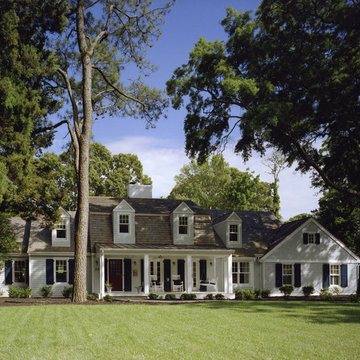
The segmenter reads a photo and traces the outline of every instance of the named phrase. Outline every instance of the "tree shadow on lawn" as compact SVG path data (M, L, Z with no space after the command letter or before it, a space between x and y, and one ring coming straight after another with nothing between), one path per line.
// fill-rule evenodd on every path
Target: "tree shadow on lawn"
M233 311L251 313L277 313L277 317L304 318L304 320L313 322L319 324L333 324L335 325L341 323L349 324L354 323L360 323L360 304L342 303L310 302L278 302L280 301L273 302L249 301L227 302L216 302L202 303L201 306L214 310L223 309L228 309ZM190 305L197 306L197 304L187 304Z

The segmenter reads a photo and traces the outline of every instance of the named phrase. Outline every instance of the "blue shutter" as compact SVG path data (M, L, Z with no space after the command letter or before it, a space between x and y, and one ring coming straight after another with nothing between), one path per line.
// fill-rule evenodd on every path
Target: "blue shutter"
M315 242L316 244L320 244L320 233L316 233L315 236Z
M294 264L294 286L298 288L301 287L301 264Z
M68 261L69 277L69 284L74 284L74 259L69 259Z
M7 285L11 285L13 283L12 278L12 260L9 260L5 261L5 284Z
M303 233L303 242L304 244L308 244L308 233Z
M275 266L276 273L275 278L276 276L276 285L274 286L278 287L281 287L282 285L282 264L277 263Z
M323 264L323 288L329 287L330 285L330 268L329 264Z
M27 259L26 262L26 271L25 269L26 275L26 284L30 285L29 284L29 259Z
M54 260L52 259L46 259L46 283L47 285L51 285L54 284Z
M124 259L124 290L127 291L131 291L132 289L132 263L131 259Z
M348 285L348 268L347 264L342 264L341 267L341 286L343 287L347 287Z

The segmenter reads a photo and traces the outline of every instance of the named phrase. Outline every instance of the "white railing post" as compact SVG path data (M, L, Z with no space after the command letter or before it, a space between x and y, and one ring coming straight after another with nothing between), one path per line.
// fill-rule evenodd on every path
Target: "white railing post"
M104 266L105 262L104 259L104 255L103 250L101 250L100 255L100 276L100 285L99 298L102 299L104 295L105 279L105 275Z
M191 293L192 291L192 259L191 255L187 255L186 262L185 276L186 280L186 292Z

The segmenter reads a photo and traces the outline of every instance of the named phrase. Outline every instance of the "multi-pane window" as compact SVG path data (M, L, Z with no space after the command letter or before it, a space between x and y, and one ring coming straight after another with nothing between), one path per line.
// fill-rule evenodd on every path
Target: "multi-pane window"
M179 234L188 234L188 217L184 216L180 216L179 219Z
M25 282L26 274L26 262L24 261L14 261L14 281L17 282Z
M64 219L59 223L55 225L56 234L56 238L59 239L66 239L66 220Z
M129 215L124 215L120 214L119 217L119 232L122 233L129 233Z
M250 264L247 262L233 262L232 264L233 284L248 284L250 281Z
M229 235L230 233L229 237L230 241L238 241L238 225L236 224L230 224L229 227Z
M311 244L315 244L315 233L308 233L308 243Z
M285 285L292 285L293 283L293 265L291 264L283 264L282 271L282 284Z
M340 265L330 265L330 285L340 285Z
M56 260L56 282L67 282L67 261L65 260Z

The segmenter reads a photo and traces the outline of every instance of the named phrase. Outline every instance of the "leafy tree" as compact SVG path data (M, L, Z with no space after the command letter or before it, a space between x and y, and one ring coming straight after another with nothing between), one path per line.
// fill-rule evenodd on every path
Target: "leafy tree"
M335 236L340 240L345 243L346 246L359 256L360 254L360 207L358 202L352 197L331 189L331 190L325 192L323 196L319 200L319 208L314 213L318 221Z
M270 184L260 181L259 176L254 176L253 173L245 172L241 172L235 168L231 168L221 155L215 155L201 164L191 161L189 165L184 165L181 170L179 175L175 176L176 186L172 189L169 198L190 199L203 208L208 209L252 210L257 211L261 210L266 211L273 211L273 202Z
M15 250L16 250L17 246L15 239L15 235L7 214L0 212L0 269L1 269L3 265L3 260L7 259L7 254Z
M2 209L20 209L24 206L29 207L32 202L34 211L42 209L34 203L35 199L28 201L34 193L33 155L40 153L42 148L50 145L53 137L53 128L47 120L46 116L57 110L59 105L53 98L45 81L55 71L56 65L54 54L45 48L48 37L58 33L64 28L66 21L64 14L67 9L63 1L53 0L1 0L0 5L0 132L0 151L1 195L0 204ZM49 128L47 132L38 132L45 127Z
M86 0L66 1L69 11L67 15L68 29L56 42L53 47L59 60L57 71L52 83L57 92L65 90L64 96L70 104L70 111L65 116L74 149L74 162L78 194L75 234L75 254L73 302L86 302L86 260L88 229L89 181L89 155L93 121L107 114L121 116L141 117L150 126L159 118L167 103L161 91L151 88L139 77L132 80L125 80L132 76L125 72L127 65L131 65L139 70L139 74L148 75L154 68L145 58L146 50L159 35L163 17L169 10L171 4L167 3L162 7L154 7L151 0L110 0L90 1Z
M360 120L360 90L360 28L357 23L360 16L360 3L356 1L332 0L309 0L299 1L263 0L253 20L248 12L240 13L227 8L227 16L222 22L228 38L226 42L217 41L211 42L201 38L190 55L188 63L176 69L166 88L172 99L173 108L178 109L186 102L187 113L184 127L186 135L186 150L191 157L197 155L203 160L212 151L225 143L233 135L239 137L234 151L241 153L246 161L254 150L264 154L268 145L283 152L289 165L296 160L300 171L313 170L319 183L360 199Z
M274 151L271 156L270 156L262 163L270 169L269 174L273 176L273 181L272 185L273 191L273 199L274 213L276 217L280 218L280 198L278 190L279 188L279 175L282 170L286 167L286 159L280 151Z
M108 149L102 144L95 142L90 145L89 174L89 191L91 196L103 196L126 197L128 183L133 182L144 184L152 184L151 177L143 174L143 168L141 163L137 156L132 154L118 154L112 155ZM76 210L77 200L77 188L76 173L73 165L74 157L71 144L68 150L59 155L52 153L46 153L40 158L36 159L35 163L38 175L42 182L38 184L42 190L42 196L46 199L49 197L44 192L51 194L64 208L71 210Z
M286 221L285 222L285 223L294 221L303 219L305 218L314 217L313 215L306 213L302 213L298 214L290 218Z

